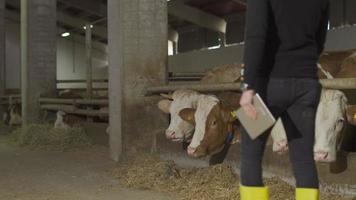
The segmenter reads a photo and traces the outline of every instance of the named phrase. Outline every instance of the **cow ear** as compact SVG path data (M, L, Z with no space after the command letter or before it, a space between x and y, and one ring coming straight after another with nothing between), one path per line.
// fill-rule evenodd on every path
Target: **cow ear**
M168 114L170 113L170 107L172 103L172 101L170 100L164 99L166 100L162 100L158 102L158 108L165 113Z
M196 109L190 108L186 108L182 109L179 113L179 116L185 121L186 121L191 124L195 125L195 119L194 114L195 116Z
M347 118L349 123L355 125L356 125L356 106L351 106L347 108L347 113L346 111L347 115Z

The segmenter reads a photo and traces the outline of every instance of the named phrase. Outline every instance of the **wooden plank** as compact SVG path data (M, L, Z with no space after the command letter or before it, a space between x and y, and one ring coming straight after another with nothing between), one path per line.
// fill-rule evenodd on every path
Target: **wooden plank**
M69 104L76 105L80 104L85 105L102 105L106 106L110 103L108 103L108 99L70 99L52 98L40 98L39 101L40 103L45 104L43 103L50 104Z

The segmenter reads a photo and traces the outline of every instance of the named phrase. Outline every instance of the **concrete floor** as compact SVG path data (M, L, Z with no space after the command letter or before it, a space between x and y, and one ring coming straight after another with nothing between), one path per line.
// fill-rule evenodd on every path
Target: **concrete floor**
M143 191L127 189L120 186L117 180L110 175L111 170L115 167L115 163L108 158L108 153L106 147L96 147L86 150L75 152L31 152L9 145L5 137L0 135L0 199L13 200L100 200L109 200L113 199L118 200L171 200L175 198L168 194L162 194L149 191Z

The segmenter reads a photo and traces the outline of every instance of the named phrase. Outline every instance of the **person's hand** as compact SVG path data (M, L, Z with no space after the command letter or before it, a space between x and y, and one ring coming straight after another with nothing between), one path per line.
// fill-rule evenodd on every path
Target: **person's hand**
M248 91L244 91L240 100L240 104L242 108L248 117L249 117L254 120L258 119L257 118L257 113L256 109L253 104L253 98L255 93L254 90L246 90Z

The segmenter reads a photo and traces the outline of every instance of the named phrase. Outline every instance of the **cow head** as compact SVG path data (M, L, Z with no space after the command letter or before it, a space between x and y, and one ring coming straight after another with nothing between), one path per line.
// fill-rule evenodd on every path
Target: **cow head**
M181 118L190 123L195 125L195 131L193 135L192 141L188 147L187 151L190 156L197 157L202 157L204 156L218 153L224 147L226 139L230 131L231 132L237 135L237 132L233 132L232 123L235 119L231 114L231 110L223 107L223 106L215 96L207 95L201 95L201 96L198 102L197 109L183 109L179 114Z
M315 136L316 138L314 148L314 156L316 161L327 162L331 162L336 160L336 151L340 142L342 138L342 132L346 122L346 118L347 100L346 96L340 91L336 90L322 90L321 97L316 117L316 121Z
M173 94L169 95L161 95L166 98L158 103L159 109L165 113L170 114L170 123L168 127L165 132L167 138L173 141L180 142L192 136L192 134L195 126L185 121L180 118L179 113L182 109L187 108L196 108L197 100L199 96L199 93L189 90L176 90Z
M15 102L14 104L10 105L9 110L9 125L13 126L14 124L14 126L21 125L22 121L21 112L22 114L21 105L19 102Z

